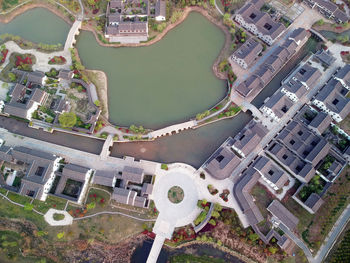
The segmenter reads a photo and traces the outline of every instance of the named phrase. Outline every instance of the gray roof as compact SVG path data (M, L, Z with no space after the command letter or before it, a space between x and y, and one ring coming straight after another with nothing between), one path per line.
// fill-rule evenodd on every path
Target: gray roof
M143 177L144 173L142 168L127 166L125 166L122 172L122 180L128 181L141 184L143 180Z
M145 207L146 202L146 198L138 196L136 196L134 200L134 201L133 205L137 207L141 207L141 208Z
M156 18L157 16L161 16L166 17L166 1L164 0L159 0L156 3L155 10L155 14Z
M268 132L267 128L263 126L260 122L256 122L255 120L251 120L238 134L234 137L232 145L236 148L240 149L246 156L253 151L261 140L267 133Z
M249 167L247 171L242 175L240 180L234 185L233 192L235 198L240 208L245 215L250 225L255 225L264 220L262 215L257 206L256 206L250 193L251 190L260 178L260 174L252 167Z
M277 137L283 144L295 153L302 159L304 159L309 162L315 167L328 153L331 147L327 141L322 137L311 132L303 123L299 122L293 120L281 131Z
M260 79L260 78L254 75L252 75L249 77L244 81L240 83L236 89L236 91L245 97L249 95L252 91L258 88L263 88L263 84Z
M295 176L299 176L304 182L309 182L316 172L314 168L311 164L306 162L299 157L294 153L282 144L276 141L273 141L270 145L268 149L268 152L274 156L276 160L290 170Z
M0 148L0 162L3 161L7 162L11 162L12 160L12 156L10 152L11 148L7 146L3 145Z
M63 69L59 71L58 78L60 78L68 80L72 78L73 76L73 71L67 70L63 70Z
M329 1L323 0L314 0L314 2L315 2L319 5L326 8L327 9L332 12L336 11L338 9L337 5Z
M153 185L152 184L144 183L142 187L141 193L142 195L146 194L148 195L152 194L153 189Z
M347 86L350 86L350 65L348 64L347 64L339 70L335 75L335 77L343 80L346 85L347 83Z
M350 112L350 99L346 97L348 90L342 86L342 84L338 81L334 79L331 79L320 91L316 96L316 99L324 103L327 108L332 111L340 115L340 116L343 120Z
M219 180L222 180L229 177L232 173L234 169L238 166L241 160L235 153L231 150L229 145L223 145L215 151L213 155L210 157L206 163L205 169L208 173L214 177ZM229 138L231 144L232 146L232 138Z
M257 170L266 178L271 182L275 184L278 188L282 188L284 185L288 180L289 179L287 174L272 161L268 158L265 156L260 156L257 160L253 165L253 167Z
M37 71L32 72L28 73L27 77L27 81L30 82L40 84L42 84L44 77L45 79L45 74L43 72Z
M240 14L247 23L255 24L255 25L262 34L271 36L272 40L276 38L286 29L283 24L276 22L267 14L261 11L259 7L261 5L256 6L254 3L250 2L251 3L248 3L240 9L236 14ZM257 2L260 3L262 2Z
M278 201L277 200L273 200L271 204L268 206L267 210L269 211L283 223L288 229L292 231L296 230L296 228L299 222L299 219L296 217L286 208Z
M335 59L329 51L330 50L324 51L326 50L323 49L319 50L315 53L315 57L323 63L329 66L335 61Z
M313 85L318 82L319 78L323 75L322 74L318 69L313 67L306 63L298 70L299 71L292 76L298 79L299 82L306 83L306 85L312 88Z
M314 213L318 211L318 210L322 205L324 202L318 194L314 193L312 193L304 203L305 205L311 209Z
M277 91L270 97L262 107L264 107L264 106L271 109L278 118L284 117L285 112L286 114L293 105L293 102L283 93L279 91Z
M332 118L327 113L323 112L318 112L317 114L310 123L309 126L315 129L321 134L329 127L332 121Z
M248 67L254 62L263 48L261 44L257 41L252 38L250 38L238 49L232 54L238 58L242 59L247 63Z
M120 203L127 204L129 203L129 196L130 196L132 191L127 189L121 188L116 188L118 187L114 188L113 193L111 198Z
M307 36L308 38L309 33L303 28L299 28L295 29L290 35L289 38L292 39L297 42L300 41L304 40Z
M62 174L63 176L76 180L81 181L85 181L85 179L86 173L91 169L89 168L78 165L72 164L66 164L63 169Z
M8 114L11 115L23 118L26 118L28 110L32 108L34 105L34 103L39 103L39 104L43 103L43 102L47 96L46 92L40 89L36 88L31 90L31 94L27 96L26 92L27 88L24 86L20 84L16 84L10 94L11 98L10 102L5 104L4 110L3 111Z
M344 23L348 21L349 19L346 13L342 11L339 9L337 9L333 14L336 20L342 23Z
M108 35L112 35L119 36L117 35L124 36L132 36L147 35L147 31L148 27L147 22L120 22L119 25L114 26L108 25L106 28L106 34Z
M114 187L113 184L115 178L115 174L113 171L97 170L94 174L92 181L93 185L94 184L102 185L110 187Z

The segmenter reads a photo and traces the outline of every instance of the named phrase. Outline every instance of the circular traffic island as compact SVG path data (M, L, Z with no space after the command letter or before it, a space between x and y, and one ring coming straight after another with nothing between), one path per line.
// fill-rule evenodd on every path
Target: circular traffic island
M178 186L174 186L170 188L168 192L168 198L172 203L177 204L183 201L184 197L184 192L182 188Z

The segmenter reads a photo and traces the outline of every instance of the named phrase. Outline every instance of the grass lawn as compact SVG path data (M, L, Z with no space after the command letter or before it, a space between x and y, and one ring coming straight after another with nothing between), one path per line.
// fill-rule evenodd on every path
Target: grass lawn
M2 188L0 188L0 193L4 195L6 195L7 191L6 189Z
M132 219L127 217L116 215L103 215L81 220L77 221L74 221L72 225L59 227L51 227L47 229L48 233L48 238L58 242L57 234L63 232L65 233L63 238L59 241L71 241L77 239L95 239L110 243L117 243L126 238L132 235L142 232L144 229L143 222Z
M31 202L31 198L26 196L24 196L11 192L9 192L9 194L7 196L9 199L17 203L19 203L23 205L27 203L30 203Z
M105 209L109 206L110 198L111 195L106 192L103 190L96 189L94 188L90 188L90 190L87 195L86 205L87 205L93 202L95 203L95 208L88 211L90 212L87 213L96 213L102 211L107 210L109 209Z
M43 217L40 215L32 211L27 211L22 207L12 204L8 201L4 199L0 198L0 217L11 218L21 219L25 219L30 221L34 223L39 229L43 229L47 227L48 226Z
M40 212L45 213L51 208L53 208L59 210L63 210L65 207L67 200L60 198L55 196L49 195L46 200L45 202L37 200L34 200L33 202L34 208Z
M267 208L269 204L273 201L273 197L272 196L263 186L258 183L252 188L251 193L255 200L255 203L259 209L265 219L267 218L268 212L266 208Z

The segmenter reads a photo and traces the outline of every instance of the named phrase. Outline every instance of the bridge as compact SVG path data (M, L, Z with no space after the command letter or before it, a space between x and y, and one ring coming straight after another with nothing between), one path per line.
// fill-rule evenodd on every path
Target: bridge
M101 160L106 160L107 158L110 154L110 148L113 144L113 135L109 134L104 144L101 152L100 155Z
M195 120L191 120L191 121L186 122L169 126L165 128L157 130L154 131L149 133L149 138L157 138L162 136L171 135L177 133L178 133L181 131L192 128L197 125L197 122Z
M311 34L315 36L324 42L328 42L328 41L322 34L311 28L309 30Z
M73 48L73 44L74 45L76 41L75 36L79 34L79 30L81 29L82 21L83 20L77 19L73 24L69 32L65 43L64 50L67 51L70 49L68 48Z

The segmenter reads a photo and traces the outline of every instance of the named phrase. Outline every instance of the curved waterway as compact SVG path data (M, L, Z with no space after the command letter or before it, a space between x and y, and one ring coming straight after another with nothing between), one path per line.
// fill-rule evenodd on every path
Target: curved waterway
M15 35L21 36L23 38L36 43L55 44L61 43L63 46L65 42L71 26L62 19L46 9L42 8L34 8L14 18L11 22L6 24L0 23L0 34L9 33Z
M166 35L162 40L150 46L144 47L132 47L112 48L99 46L91 32L81 32L78 38L77 45L80 57L84 66L89 69L97 69L106 72L108 79L109 114L111 122L124 126L135 124L155 129L186 120L211 107L224 97L226 92L225 82L216 78L212 70L213 64L223 46L225 39L224 33L199 13L191 13L185 21Z

